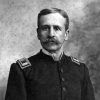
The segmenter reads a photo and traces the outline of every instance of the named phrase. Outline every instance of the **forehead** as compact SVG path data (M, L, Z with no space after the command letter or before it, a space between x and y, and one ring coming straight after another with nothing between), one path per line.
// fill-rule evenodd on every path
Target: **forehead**
M61 14L57 13L49 13L51 14L43 15L41 16L39 20L39 24L42 25L57 25L61 26L65 25L66 21L66 20Z

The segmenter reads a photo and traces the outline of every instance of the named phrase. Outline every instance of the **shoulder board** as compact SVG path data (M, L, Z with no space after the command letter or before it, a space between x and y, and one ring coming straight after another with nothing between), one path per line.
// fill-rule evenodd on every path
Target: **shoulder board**
M22 58L22 59L17 60L17 62L20 66L22 70L23 69L27 67L30 67L31 65L30 61L26 58Z
M71 57L71 60L79 65L80 65L80 61L77 59L73 57Z

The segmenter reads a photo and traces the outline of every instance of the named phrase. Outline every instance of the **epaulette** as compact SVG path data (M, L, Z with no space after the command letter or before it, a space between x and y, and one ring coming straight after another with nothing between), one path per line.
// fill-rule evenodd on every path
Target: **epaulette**
M26 58L21 58L23 59L20 59L16 61L19 65L21 68L22 69L26 68L27 67L31 66L31 65L30 61Z
M71 60L79 65L80 65L80 61L74 57L71 57Z

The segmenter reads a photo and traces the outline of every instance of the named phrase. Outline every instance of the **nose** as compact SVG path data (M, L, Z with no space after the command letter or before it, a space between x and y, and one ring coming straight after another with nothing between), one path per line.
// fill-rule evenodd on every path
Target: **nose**
M54 37L54 30L52 26L49 31L49 35L50 37Z

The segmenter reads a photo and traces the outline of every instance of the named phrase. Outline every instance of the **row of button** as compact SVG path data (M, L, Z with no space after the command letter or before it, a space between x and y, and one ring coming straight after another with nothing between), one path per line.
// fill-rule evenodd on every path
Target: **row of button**
M62 77L61 79L63 83L65 81L66 80ZM66 89L63 85L62 90L65 91L66 91ZM62 68L60 68L61 73L63 73L64 72Z

